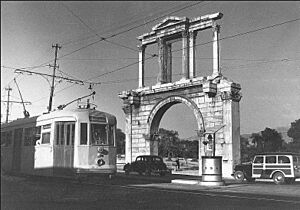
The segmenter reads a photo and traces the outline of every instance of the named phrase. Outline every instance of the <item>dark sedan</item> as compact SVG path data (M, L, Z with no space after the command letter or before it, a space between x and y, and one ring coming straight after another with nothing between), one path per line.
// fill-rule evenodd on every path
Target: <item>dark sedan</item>
M162 176L169 172L169 171L166 165L163 161L161 157L153 155L140 155L142 156L138 156L134 162L126 164L123 169L124 170L126 175L127 175L131 172L138 172L141 176L144 172L147 175L151 175L151 173L157 173Z

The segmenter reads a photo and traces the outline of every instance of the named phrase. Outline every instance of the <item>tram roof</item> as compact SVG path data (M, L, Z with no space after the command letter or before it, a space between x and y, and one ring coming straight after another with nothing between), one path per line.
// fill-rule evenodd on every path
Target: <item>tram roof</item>
M5 123L1 124L1 130L2 128L13 127L17 127L22 125L35 123L37 118L39 117L37 116L32 116L34 117L24 118L19 118L8 123Z
M11 127L16 127L21 126L27 124L32 124L36 122L38 120L48 119L52 117L55 118L55 117L66 116L73 116L77 114L87 112L89 117L94 117L105 118L107 123L112 124L116 124L116 118L114 115L101 111L93 109L75 108L77 109L63 110L56 110L49 113L45 113L41 115L27 118L20 118L12 121L8 123L2 123L1 125L1 129Z
M116 122L116 118L114 115L101 111L94 109L78 108L74 108L76 109L57 110L53 111L49 113L46 113L42 115L40 115L38 120L42 120L46 119L59 117L74 116L78 115L81 113L88 113L88 117L101 117L106 119L106 123L107 122L110 124L115 124Z

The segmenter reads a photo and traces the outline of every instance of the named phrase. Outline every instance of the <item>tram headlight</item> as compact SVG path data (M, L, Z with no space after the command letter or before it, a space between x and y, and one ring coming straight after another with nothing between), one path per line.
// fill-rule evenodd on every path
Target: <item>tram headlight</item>
M104 165L105 163L106 162L102 159L98 159L97 161L97 165L100 166Z
M100 158L100 157L104 157L104 155L100 153L97 153L97 157Z

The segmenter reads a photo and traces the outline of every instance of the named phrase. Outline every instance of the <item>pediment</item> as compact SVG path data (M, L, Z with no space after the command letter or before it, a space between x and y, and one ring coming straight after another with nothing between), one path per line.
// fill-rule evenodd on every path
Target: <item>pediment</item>
M151 29L154 31L158 31L156 30L162 29L166 27L167 27L178 24L179 23L184 22L188 19L185 17L182 18L178 17L168 17L166 18L162 21L156 25Z

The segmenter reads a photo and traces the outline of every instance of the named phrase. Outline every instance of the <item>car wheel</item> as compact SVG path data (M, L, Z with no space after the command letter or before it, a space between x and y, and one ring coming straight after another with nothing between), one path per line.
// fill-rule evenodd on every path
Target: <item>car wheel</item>
M245 177L243 172L241 171L236 171L234 174L234 176L235 180L239 182L239 183L243 182L243 181Z
M273 179L274 183L279 185L280 184L284 184L285 182L285 176L280 172L276 172L273 177Z

